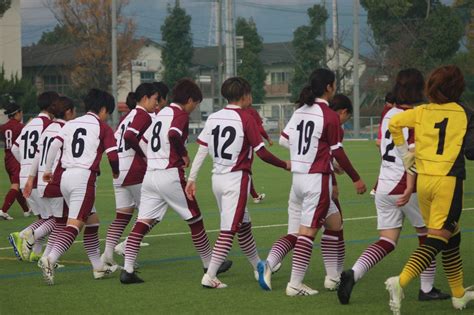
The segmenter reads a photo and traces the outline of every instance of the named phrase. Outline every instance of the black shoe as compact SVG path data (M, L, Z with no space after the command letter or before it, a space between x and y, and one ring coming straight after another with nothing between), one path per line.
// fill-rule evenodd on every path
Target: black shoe
M420 288L418 298L419 301L425 301L442 300L449 299L451 296L448 294L441 292L442 291L436 288L434 286L431 291L427 293L423 292Z
M122 270L121 273L120 278L120 282L123 284L129 284L142 283L145 281L138 277L138 276L136 272L134 271L133 273L129 273L125 270Z
M340 282L337 292L338 298L341 304L348 304L350 299L351 294L354 286L355 285L354 272L352 269L350 269L341 273Z
M218 270L216 275L218 275L222 273L224 273L230 269L233 263L233 261L229 260L225 260L221 265ZM206 273L207 273L208 268L203 268L205 274Z

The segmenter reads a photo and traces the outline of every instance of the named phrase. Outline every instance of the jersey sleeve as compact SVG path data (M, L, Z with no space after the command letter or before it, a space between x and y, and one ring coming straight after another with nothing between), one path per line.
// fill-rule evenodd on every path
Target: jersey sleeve
M131 131L132 132L138 137L142 135L147 129L150 126L151 122L151 116L147 113L141 110L137 110L137 114L135 115L127 128L127 131Z
M468 124L466 132L464 139L464 153L467 159L472 160L474 160L474 114L471 110L466 110L468 118Z
M257 151L264 146L264 143L261 136L259 132L257 123L254 119L249 116L242 116L243 119L245 119L244 127L244 131L249 144L250 144L254 151Z
M208 119L205 124L205 125L203 129L199 135L197 139L197 143L199 144L207 147L210 140L210 130L208 129L212 128L210 126L209 119Z
M414 109L410 109L395 115L390 119L389 125L389 129L393 139L394 144L397 146L403 145L405 142L405 140L403 132L403 128L407 127L413 129L414 129L416 120L416 111L421 108L421 106Z
M188 115L183 113L184 114L177 115L173 120L170 127L168 134L168 138L170 143L175 149L177 153L181 156L187 156L188 154L185 145L183 137L183 133L187 128L189 123L189 119Z
M101 123L101 127L103 130L103 134L102 132L103 137L101 140L103 144L105 150L105 154L115 150L116 152L117 148L116 139L115 139L113 131L110 126L104 123Z
M175 116L170 126L170 131L176 131L181 137L183 134L183 133L187 128L189 124L189 116L186 114L185 113L181 113L181 114Z
M332 151L336 150L342 146L340 141L341 139L341 130L339 118L337 114L333 112L331 112L331 113L328 117L326 127L326 140L331 150Z

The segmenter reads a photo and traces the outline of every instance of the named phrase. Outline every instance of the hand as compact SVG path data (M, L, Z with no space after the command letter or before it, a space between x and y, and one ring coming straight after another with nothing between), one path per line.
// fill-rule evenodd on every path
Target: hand
M119 177L120 173L113 173L112 175L114 179L117 179Z
M399 207L401 207L408 203L409 199L410 200L412 192L412 189L408 188L404 190L404 192L399 198L396 202L396 205Z
M366 186L362 179L357 180L359 181L354 182L354 186L356 190L357 194L363 194L367 191Z
M49 183L51 183L53 178L52 173L50 172L44 172L43 175L43 181Z
M335 201L337 200L339 195L338 187L336 184L334 187L333 185L332 194L332 200Z
M194 200L194 199L196 192L196 185L194 181L188 181L186 186L185 188L185 192L187 196L190 200Z
M33 177L29 177L23 190L22 189L23 195L23 197L28 198L30 197L33 187L33 181L34 183Z
M289 160L284 162L286 162L286 170L291 171L291 161Z
M182 168L188 168L190 163L189 157L187 156L186 156L182 157L182 158L184 162L184 166L183 164Z
M345 172L344 171L337 162L338 161L333 161L334 173L338 175L343 175Z
M404 144L396 147L402 159L403 164L407 173L411 175L412 175L416 174L415 155L415 153L409 150L407 145L405 142Z
M273 146L273 142L270 138L268 141L268 144L269 146Z

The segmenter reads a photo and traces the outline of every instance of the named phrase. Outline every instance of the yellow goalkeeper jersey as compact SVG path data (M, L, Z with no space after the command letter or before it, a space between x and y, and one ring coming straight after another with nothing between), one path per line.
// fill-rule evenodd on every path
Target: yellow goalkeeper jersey
M421 174L443 176L453 176L464 179L466 175L464 155L469 159L472 159L474 154L474 123L473 114L471 110L456 103L448 103L444 104L431 104L421 105L411 110L407 110L392 117L389 124L389 128L395 145L402 145L405 141L402 129L406 127L415 129L415 152L417 172Z

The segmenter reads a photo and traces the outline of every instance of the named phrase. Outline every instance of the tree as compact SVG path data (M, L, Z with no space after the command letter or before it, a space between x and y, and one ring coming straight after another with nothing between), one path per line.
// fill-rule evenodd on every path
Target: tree
M49 6L61 26L57 27L51 36L44 36L44 41L49 42L57 41L61 42L65 39L72 38L77 47L75 58L76 62L72 69L71 78L72 85L82 94L92 87L111 91L111 71L111 0L90 1L86 0L49 0ZM134 39L136 26L132 19L125 17L122 13L124 7L128 4L128 0L117 0L117 22L118 26L117 37L118 73L129 69L131 60L136 58L144 41Z
M264 86L266 76L263 65L259 57L259 53L263 50L262 38L258 34L256 25L253 19L246 20L245 18L239 17L236 21L236 35L243 36L244 42L244 47L237 50L237 58L243 61L238 65L237 70L238 75L246 79L252 87L253 103L260 104L264 102L265 93Z
M308 84L309 77L312 71L319 67L323 66L323 62L326 52L325 47L325 43L318 39L321 35L322 29L328 18L328 14L325 8L320 5L315 5L308 9L307 12L310 19L310 24L308 25L298 27L294 32L294 37L292 42L295 53L295 69L293 78L291 84L291 93L293 98L297 99L302 88Z
M4 106L8 100L12 99L16 102L21 106L24 113L28 114L32 114L38 112L36 105L36 90L32 83L32 80L24 77L20 79L16 75L11 77L10 79L7 78L3 66L0 69L0 108Z
M185 10L177 2L174 7L168 6L168 14L163 25L161 27L162 38L164 43L162 53L162 60L164 67L163 76L163 80L168 86L172 86L181 78L191 76L190 68L193 55L193 47L192 34L190 28L191 16L186 14Z
M53 30L47 32L43 32L38 44L44 45L67 44L72 44L76 43L76 40L68 30L66 26L64 25L57 24Z
M11 7L11 0L0 0L0 19L6 11Z

